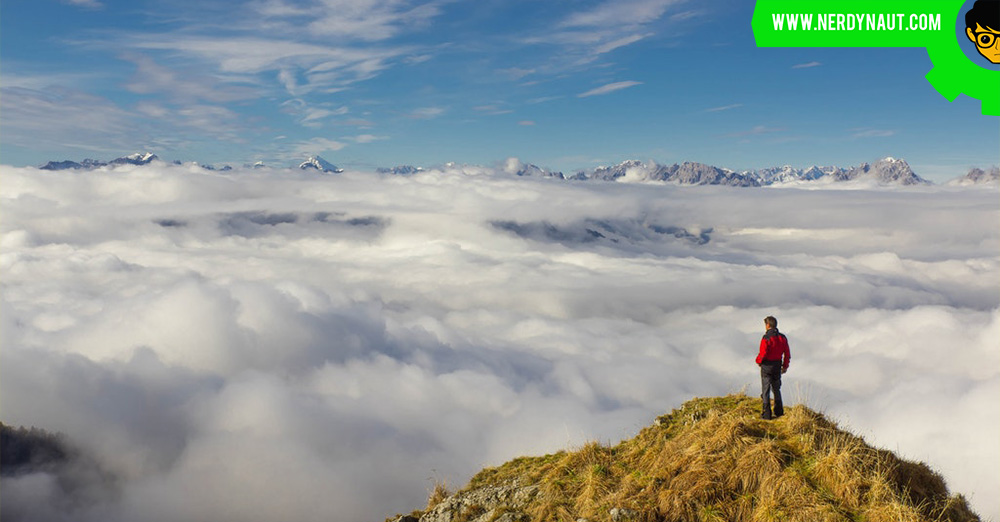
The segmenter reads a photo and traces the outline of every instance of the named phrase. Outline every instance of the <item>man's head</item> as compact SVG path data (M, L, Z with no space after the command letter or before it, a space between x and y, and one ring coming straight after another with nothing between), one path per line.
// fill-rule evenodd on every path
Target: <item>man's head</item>
M1000 64L1000 0L977 0L969 11L965 15L967 37L976 44L978 52L989 61L994 64Z
M777 322L776 318L772 316L769 316L764 319L764 323L767 329L773 329L777 327Z

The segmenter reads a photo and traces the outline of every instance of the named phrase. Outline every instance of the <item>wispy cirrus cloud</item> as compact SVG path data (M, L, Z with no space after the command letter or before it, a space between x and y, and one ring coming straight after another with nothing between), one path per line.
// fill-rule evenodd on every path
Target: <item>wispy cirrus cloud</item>
M389 139L389 136L380 136L369 134L363 134L355 136L344 138L349 139L356 143L363 144Z
M732 104L723 106L713 107L705 110L707 112L718 112L730 110L738 108L744 105L741 103Z
M161 65L149 56L136 53L124 53L121 58L136 65L135 74L125 86L131 92L141 94L162 94L173 101L183 103L194 101L204 101L220 103L252 99L260 96L260 90L246 85L234 85L232 81L227 82L224 78L189 70L175 70Z
M745 131L740 131L727 134L724 136L731 137L741 137L756 136L781 132L785 131L786 129L782 127L774 127L763 125L757 125Z
M680 4L685 0L627 0L623 1L607 1L593 8L572 14L559 24L562 27L576 28L581 27L625 27L645 24L659 19L672 6Z
M486 105L477 106L472 109L479 113L487 115L499 115L508 114L514 111L500 104L490 104Z
M339 151L349 146L344 142L321 137L315 137L310 139L291 144L287 148L285 152L279 152L276 156L280 159L291 161L300 161L309 156L320 154L327 154Z
M610 93L643 84L642 82L634 81L622 81L607 84L585 92L578 94L577 97L582 98L593 96L609 94Z
M796 64L791 67L793 69L797 69L810 68L817 67L822 65L822 63L817 61L813 61L809 62Z
M554 70L562 70L568 67L585 68L598 60L601 56L617 49L631 45L656 35L658 31L651 29L654 23L661 21L670 8L685 3L686 0L630 0L626 1L608 1L568 14L555 24L555 30L533 35L522 40L526 44L554 44L562 47L556 64L549 66Z
M406 115L410 118L417 119L432 119L442 115L446 112L446 109L441 107L422 107L411 111Z
M635 34L620 38L597 46L593 51L598 54L603 54L622 47L632 44L652 35L652 33L647 33L643 34Z
M91 9L101 9L105 7L104 4L97 0L61 0L65 3L76 6Z
M537 72L537 69L533 68L529 68L511 67L512 68L500 69L496 72L512 80L517 81Z
M325 104L321 105L311 104L300 98L294 98L281 104L282 111L295 116L299 124L306 127L317 128L322 126L330 118L337 116L342 116L348 114L351 110L346 106L330 106L330 104Z
M890 137L895 135L897 131L884 129L853 129L852 138L875 138Z
M1 114L4 130L4 140L8 143L22 146L67 147L92 151L107 151L129 146L147 135L138 121L135 113L122 107L106 98L69 88L53 87L42 89L30 89L18 87L0 87L3 105Z

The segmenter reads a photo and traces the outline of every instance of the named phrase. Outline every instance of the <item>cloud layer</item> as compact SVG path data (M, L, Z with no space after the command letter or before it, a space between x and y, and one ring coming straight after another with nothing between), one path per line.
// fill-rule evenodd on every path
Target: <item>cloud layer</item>
M755 353L762 317L774 313L793 348L785 395L825 411L872 442L931 464L986 517L997 518L999 412L994 406L1000 382L997 206L995 190L943 188L865 191L683 187L519 179L492 169L458 167L399 177L350 172L338 176L264 169L218 173L185 166L148 166L81 173L3 167L0 268L3 272L0 384L4 422L64 432L117 480L86 489L65 489L48 473L3 478L3 519L29 512L48 520L376 520L421 506L436 479L458 486L478 469L516 456L548 452L594 440L617 442L690 397L756 389Z

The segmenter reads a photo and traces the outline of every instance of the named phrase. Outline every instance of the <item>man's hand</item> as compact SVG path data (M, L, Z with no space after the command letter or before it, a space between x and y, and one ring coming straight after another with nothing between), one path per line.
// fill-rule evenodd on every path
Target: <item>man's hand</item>
M787 372L787 367L783 367L781 371L782 375L783 374Z

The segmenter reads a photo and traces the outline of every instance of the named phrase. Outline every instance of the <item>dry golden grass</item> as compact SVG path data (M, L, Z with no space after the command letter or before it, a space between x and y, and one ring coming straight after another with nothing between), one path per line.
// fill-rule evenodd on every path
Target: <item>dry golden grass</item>
M445 483L436 481L428 499L427 510L429 510L443 501L450 496L450 492L448 491Z
M510 482L539 486L539 491L525 511L537 522L588 520L592 522L609 521L611 507L625 508L635 512L639 521L825 521L979 521L962 496L950 496L942 478L923 464L903 461L890 452L870 447L860 438L841 430L819 413L800 405L787 408L785 417L770 422L758 418L758 399L736 394L723 397L692 400L632 438L612 447L589 443L575 451L539 457L516 459L499 467L486 469L473 478L466 490ZM444 499L436 489L428 507Z

